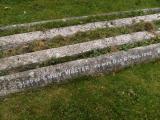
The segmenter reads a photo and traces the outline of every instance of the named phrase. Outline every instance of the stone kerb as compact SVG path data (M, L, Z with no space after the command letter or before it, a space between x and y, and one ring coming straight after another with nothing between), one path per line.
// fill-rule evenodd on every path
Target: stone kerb
M121 35L114 37L107 38L91 41L77 44L65 46L57 48L49 49L35 52L31 53L24 54L0 59L0 71L2 70L9 69L17 67L31 64L44 62L52 58L61 58L69 56L72 56L88 52L93 50L102 49L112 46L116 46L120 45L136 43L137 42L151 40L149 39L156 37L158 34L159 36L160 31L156 31L155 34L148 32L139 32L128 34Z
M19 24L4 26L0 27L0 30L6 30L11 29L22 28L20 27L26 28L37 25L41 25L54 22L68 21L75 20L82 20L86 18L93 17L107 16L116 15L120 15L129 13L138 12L148 13L149 12L153 12L157 13L160 12L160 8L149 8L147 9L142 9L136 10L126 11L114 12L101 14L93 15L84 16L74 17L60 19L48 20L36 22L29 23Z
M74 78L85 75L91 75L95 73L104 72L109 73L115 71L117 71L132 65L135 64L152 61L158 59L160 59L160 44L154 44L144 47L142 47L131 49L127 51L122 51L110 54L111 55L103 55L98 57L85 59L78 60L64 63L53 66L45 67L33 70L23 72L10 75L6 76L0 77L0 96L4 96L8 94L22 91L28 89L45 86L52 83L62 83L68 80L69 79Z
M119 27L131 25L144 21L146 22L149 21L155 21L160 20L160 14L151 14L153 15L140 16L128 18L119 19L110 21L105 21L99 22L89 23L82 25L71 26L67 27L59 28L55 28L50 30L44 31L38 31L26 33L18 34L7 36L0 37L0 50L13 48L23 44L26 44L32 42L36 40L47 40L52 39L60 35L64 37L72 35L78 32L85 32L90 30L94 30L100 28L105 28L109 27L110 28L115 27Z

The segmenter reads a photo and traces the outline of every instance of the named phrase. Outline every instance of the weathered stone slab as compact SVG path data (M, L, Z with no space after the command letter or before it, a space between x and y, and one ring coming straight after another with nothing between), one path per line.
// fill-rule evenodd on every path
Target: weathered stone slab
M46 50L29 53L21 55L14 56L6 58L0 59L0 70L3 70L17 67L31 64L35 63L39 63L43 62L52 58L61 58L63 57L76 55L78 54L87 52L93 50L107 48L107 47L133 43L145 40L148 40L152 38L158 36L156 35L160 34L160 31L158 31L154 33L155 34L148 32L138 32L130 34L121 35L119 36L102 39L77 44L65 46L57 48L50 49Z
M127 52L123 51L118 52L108 55L103 55L98 57L86 59L83 59L65 63L53 66L46 67L28 71L23 72L6 76L0 77L0 96L4 96L9 94L12 93L19 92L28 89L45 86L52 83L60 83L64 82L68 79L75 78L84 75L91 75L96 73L103 72L109 73L111 72L120 70L134 64L138 64L147 61L152 61L158 59L160 59L160 44L155 44L149 46L136 48L126 51Z
M114 27L118 27L130 25L141 22L142 21L153 21L160 20L160 14L153 14L151 15L141 16L129 18L119 19L110 21L106 21L90 23L82 25L72 26L60 28L56 28L43 32L45 31L39 31L27 33L17 34L8 36L0 37L0 50L12 48L22 44L24 44L37 40L46 40L51 39L55 37L60 35L64 37L72 35L78 32L85 32L90 30L94 30L100 28Z
M60 19L48 20L36 22L29 23L19 24L4 26L0 27L0 30L5 30L19 28L24 27L22 28L27 28L32 26L45 24L47 23L58 22L72 20L82 20L86 18L93 17L107 16L116 15L123 15L128 13L137 12L141 12L145 13L152 12L156 12L154 13L160 12L160 8L149 8L147 9L141 9L137 10L127 11L114 12L101 14L93 15L83 16L77 17L73 17Z

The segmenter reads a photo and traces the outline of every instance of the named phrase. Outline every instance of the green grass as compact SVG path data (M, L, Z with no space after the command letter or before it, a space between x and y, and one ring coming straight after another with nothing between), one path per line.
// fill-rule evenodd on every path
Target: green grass
M37 31L45 31L49 29L64 27L69 26L84 24L92 22L103 21L117 19L131 17L138 16L142 15L155 14L155 12L149 12L145 13L141 11L137 11L139 12L131 12L117 15L113 15L99 16L90 17L82 19L77 19L64 21L52 22L41 24L30 26L24 27L17 27L10 29L12 28L8 29L0 30L0 37L3 36L11 35L21 33L23 33Z
M158 0L108 0L100 0L102 1L94 0L46 0L0 0L0 23L1 25L17 23L31 22L33 21L46 20L56 18L60 18L74 16L78 16L94 14L104 13L112 11L129 10L153 7L159 7L160 3L160 1Z
M118 119L133 120L138 119L155 120L160 118L160 71L160 61L139 65L124 70L118 73L108 74L101 74L96 76L92 76L77 78L66 84L62 85L51 85L47 87L28 91L20 93L13 94L5 98L0 98L0 120L103 120L112 119L116 120ZM0 0L0 25L5 25L9 24L29 22L42 20L46 20L56 18L60 18L74 16L78 16L102 13L113 11L128 10L140 8L139 9L150 7L160 7L160 0L88 0L20 0ZM99 33L91 36L91 38L99 35L105 36L109 34L105 33ZM63 45L68 43L57 43L50 46L54 47L57 45ZM26 12L24 15L24 10Z
M159 119L160 115L160 101L160 63L158 62L153 63L145 64L136 66L125 70L115 74L94 76L86 77L82 77L78 79L74 79L74 81L64 85L54 85L33 91L29 91L12 95L7 98L1 100L0 105L0 116L2 120L65 120L100 120L115 119L113 120L122 119L128 120L137 119L143 119L154 120Z

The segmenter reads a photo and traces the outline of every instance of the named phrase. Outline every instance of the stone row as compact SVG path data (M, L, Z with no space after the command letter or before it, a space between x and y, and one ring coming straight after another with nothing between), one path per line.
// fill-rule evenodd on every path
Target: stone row
M94 30L100 28L106 28L119 27L131 25L144 21L146 22L149 21L149 22L154 21L160 20L160 14L153 14L151 15L139 16L135 17L119 19L110 21L105 21L90 23L85 24L81 25L72 26L59 28L55 28L50 30L44 31L38 31L26 33L18 34L7 36L0 37L0 50L12 48L16 47L16 46L32 42L36 40L47 40L52 39L55 37L59 36L59 35L64 37L72 35L78 32L85 32L90 30Z
M47 20L36 22L29 23L19 24L4 26L0 27L0 30L6 30L19 28L24 27L22 28L27 28L32 26L41 25L54 22L62 22L74 20L81 20L92 17L99 17L104 16L119 15L124 15L128 13L139 12L143 12L144 14L150 12L156 13L160 12L160 8L150 8L146 9L141 9L137 10L127 11L114 12L101 14L93 15L84 16L74 17L65 18L61 19Z
M121 45L134 43L146 40L146 41L159 35L160 33L160 31L155 32L154 34L149 32L145 32L139 32L128 34L121 35L114 37L106 38L92 41L76 44L65 46L64 46L57 48L49 49L35 52L19 55L9 57L0 59L0 70L2 70L14 68L21 66L44 62L52 58L62 58L62 57L78 55L79 54L88 52L93 50L102 49L112 46L116 46Z
M153 44L148 46L135 48L127 51L121 51L117 52L107 55L103 55L98 57L78 60L64 63L52 66L40 68L32 70L14 74L0 77L0 96L4 96L9 94L12 93L23 91L28 89L40 87L48 85L52 83L53 84L63 83L70 79L70 80L77 77L85 75L93 75L96 73L104 72L106 73L115 72L127 67L131 66L135 64L139 64L145 62L147 62L160 59L160 44Z

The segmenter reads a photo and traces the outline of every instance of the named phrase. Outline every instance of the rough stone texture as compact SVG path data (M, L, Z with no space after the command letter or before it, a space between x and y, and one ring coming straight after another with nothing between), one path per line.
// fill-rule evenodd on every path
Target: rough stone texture
M118 52L108 55L103 55L95 58L83 59L65 63L53 66L46 67L28 71L23 72L6 76L0 77L0 96L4 96L8 94L22 91L28 89L45 86L52 83L61 83L67 81L67 79L75 78L84 75L91 75L95 73L102 72L110 73L111 72L120 70L134 64L138 64L143 62L148 61L148 62L153 60L160 59L160 44L155 44L149 46L136 48L126 51L127 52L123 51Z
M160 14L153 14L151 15L141 16L129 18L126 18L109 21L98 22L90 23L82 25L72 26L60 28L56 28L43 32L44 31L39 31L27 33L17 34L8 36L0 37L0 50L12 48L17 46L18 45L19 45L31 42L35 40L46 40L51 39L59 35L63 36L63 37L67 36L72 35L78 32L85 32L90 30L94 30L99 28L114 27L118 27L130 25L141 22L142 21L153 21L160 20Z
M147 9L143 9L128 11L114 12L101 14L93 15L86 16L74 17L60 19L50 20L35 22L29 23L19 24L4 26L0 27L0 30L6 30L11 29L22 28L20 27L26 28L37 25L40 25L48 23L56 22L65 21L71 20L75 20L79 19L77 20L82 20L86 18L93 17L105 16L118 15L129 13L136 12L141 12L145 13L152 12L156 12L154 13L160 12L160 8L151 8Z
M148 32L140 32L129 34L121 35L119 36L102 39L77 44L65 46L57 48L50 49L46 50L29 53L21 55L14 56L6 58L0 59L0 70L3 70L21 66L35 63L39 63L43 62L52 58L61 58L63 57L76 55L78 54L87 52L93 50L106 48L110 46L115 46L120 45L133 43L145 40L148 40L156 36L160 33L160 31L158 31L153 34ZM158 34L155 34L156 33Z

